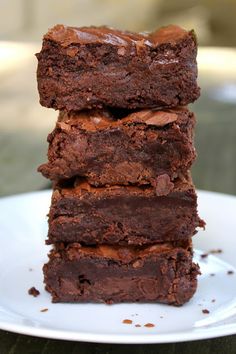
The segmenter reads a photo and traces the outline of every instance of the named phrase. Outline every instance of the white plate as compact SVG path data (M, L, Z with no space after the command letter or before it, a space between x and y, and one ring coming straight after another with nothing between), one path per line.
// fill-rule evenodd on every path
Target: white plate
M199 207L200 215L207 221L207 228L205 232L200 232L194 238L194 243L196 248L206 251L219 248L223 250L222 254L212 255L202 259L199 255L202 251L196 252L195 257L201 266L202 274L199 279L199 286L197 292L192 300L184 306L179 308L157 304L126 304L114 305L92 304L52 304L48 293L44 290L42 272L41 268L47 257L48 247L43 244L47 231L46 215L48 211L51 191L45 191L4 198L0 199L0 235L1 239L0 258L0 282L1 286L0 297L0 328L19 333L51 338L93 342L120 343L159 343L184 341L208 338L232 334L236 333L236 273L228 275L228 271L236 271L236 259L235 255L236 243L235 231L236 227L236 197L208 192L199 192ZM33 286L40 290L41 295L36 298L28 295L28 289ZM128 325L121 322L125 319L130 319L134 322ZM147 323L153 323L156 327L148 328L143 326ZM208 309L211 313L203 314L202 309ZM39 312L43 308L48 308L48 312ZM141 327L134 326L139 323Z

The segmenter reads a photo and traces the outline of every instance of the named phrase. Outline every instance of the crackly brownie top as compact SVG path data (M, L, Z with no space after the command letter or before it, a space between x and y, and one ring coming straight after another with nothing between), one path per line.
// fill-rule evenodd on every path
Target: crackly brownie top
M192 31L189 32L176 25L170 25L149 33L148 32L136 33L127 31L123 31L104 26L100 27L72 27L59 24L48 31L48 32L44 37L45 40L51 40L60 44L61 46L66 47L72 44L109 44L115 46L127 48L127 47L132 46L141 47L146 46L154 48L163 43L169 43L174 44L188 35L192 35Z

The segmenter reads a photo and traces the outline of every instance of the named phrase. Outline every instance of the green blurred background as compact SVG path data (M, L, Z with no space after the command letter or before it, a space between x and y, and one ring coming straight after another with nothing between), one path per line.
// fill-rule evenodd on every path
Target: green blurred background
M36 172L37 166L46 160L46 136L53 128L58 114L54 111L39 106L35 73L37 64L34 53L40 50L42 36L48 28L57 23L80 26L85 25L99 25L103 24L135 31L151 30L170 23L178 24L187 29L194 28L197 33L200 47L198 56L199 68L199 83L202 88L201 98L191 108L197 113L196 145L198 152L198 159L193 168L194 181L198 188L236 194L236 52L235 48L236 44L236 1L232 0L199 1L187 0L174 1L162 0L70 0L66 1L54 0L0 0L0 130L0 195L6 195L51 187L49 182Z
M87 25L99 25L103 24L128 29L134 31L152 30L157 27L171 23L175 23L187 28L193 28L197 31L200 45L228 46L232 46L236 45L236 40L235 36L236 24L235 18L236 10L236 1L232 0L202 0L198 1L194 0L178 0L174 1L166 0L70 0L66 1L56 0L0 0L1 11L0 32L0 39L31 41L33 40L38 41L42 34L50 27L56 23L64 23L70 25L80 26Z

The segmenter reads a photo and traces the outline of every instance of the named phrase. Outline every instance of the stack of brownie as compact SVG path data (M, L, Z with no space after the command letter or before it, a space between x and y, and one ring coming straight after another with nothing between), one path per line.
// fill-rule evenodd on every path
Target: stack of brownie
M197 72L196 56L197 50L196 38L193 31L188 32L176 26L169 26L151 33L133 33L120 31L105 27L85 27L79 28L57 25L44 36L42 50L37 56L38 60L37 78L41 105L60 110L56 127L49 136L48 162L39 167L39 171L53 182L53 192L49 218L49 228L47 244L53 244L48 263L44 266L45 288L51 293L53 302L158 302L181 305L193 297L197 284L198 266L193 263L192 237L198 228L204 225L197 212L197 198L189 170L196 156L193 141L195 115L185 106L199 97L199 89L196 82Z

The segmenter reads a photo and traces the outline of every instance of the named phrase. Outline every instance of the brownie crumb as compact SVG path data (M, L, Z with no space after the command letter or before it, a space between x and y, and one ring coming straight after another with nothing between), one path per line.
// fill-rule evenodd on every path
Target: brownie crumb
M215 276L215 273L211 273L210 276Z
M223 252L222 249L212 249L214 250L210 250L209 253L212 254L219 254Z
M39 289L38 291L35 287L32 287L28 290L28 294L33 296L36 297L39 295L40 295Z
M213 249L208 252L201 255L201 258L205 258L209 256L209 254L219 254L223 252L222 249Z
M213 303L217 300L214 299L212 299L211 302Z
M47 312L48 310L48 308L43 308L45 309L41 309L40 312Z
M134 322L132 320L128 319L124 319L122 322L122 323L127 324L131 324Z
M211 312L207 309L203 309L202 312L204 314L209 314Z
M136 324L135 327L141 327L141 325L140 324Z
M234 271L230 270L226 273L229 275L235 274L234 273Z
M150 328L155 327L155 325L151 323L147 323L143 326L146 327Z
M162 319L165 317L161 316L159 317Z
M32 272L34 270L31 268L29 268L29 271Z

